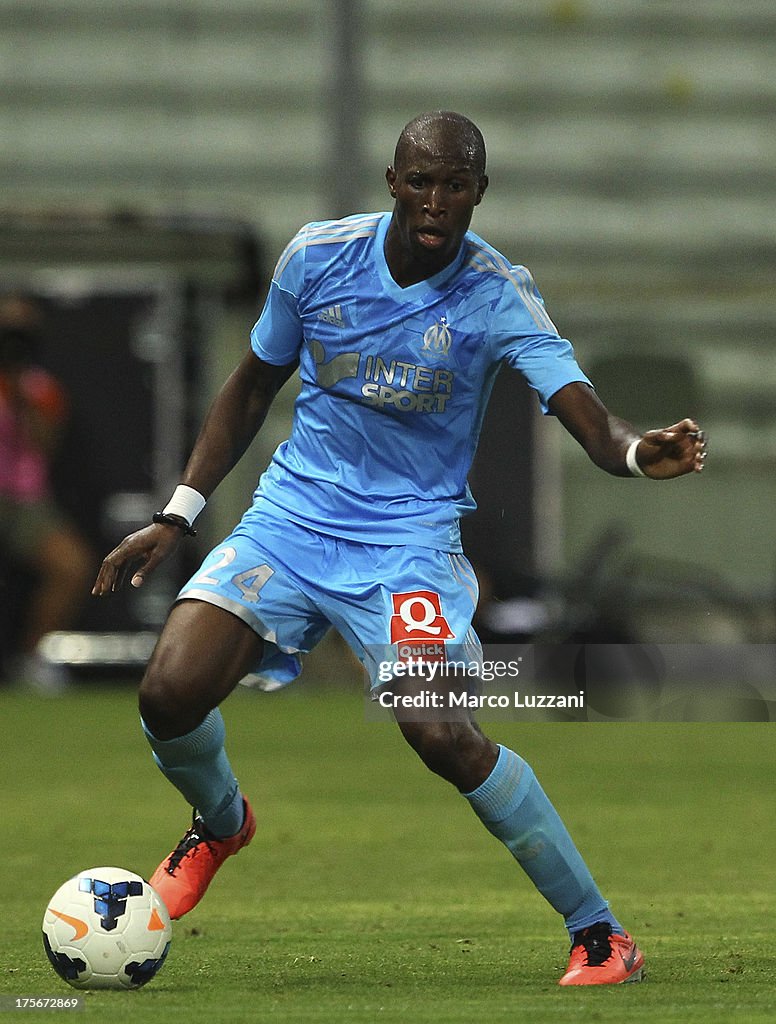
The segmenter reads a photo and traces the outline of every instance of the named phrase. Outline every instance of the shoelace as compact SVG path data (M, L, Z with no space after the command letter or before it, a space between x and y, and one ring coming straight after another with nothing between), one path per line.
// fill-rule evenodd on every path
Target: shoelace
M182 860L192 849L201 844L205 844L212 854L213 850L208 838L203 833L203 824L195 818L192 825L182 838L169 858L168 863L165 869L169 874L173 874L174 870L179 866Z
M602 923L575 933L573 947L582 946L586 952L587 965L592 967L601 966L612 956L612 948L610 939L611 930L608 924Z

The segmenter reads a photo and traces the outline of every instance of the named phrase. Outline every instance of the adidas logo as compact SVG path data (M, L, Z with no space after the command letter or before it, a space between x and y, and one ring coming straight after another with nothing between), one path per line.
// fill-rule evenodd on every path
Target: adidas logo
M337 327L345 327L345 322L342 313L342 308L340 304L336 304L325 309L318 313L318 319Z

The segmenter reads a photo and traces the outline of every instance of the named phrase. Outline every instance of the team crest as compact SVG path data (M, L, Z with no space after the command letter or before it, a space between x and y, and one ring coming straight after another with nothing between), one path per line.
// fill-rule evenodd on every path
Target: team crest
M432 352L438 355L447 356L449 352L452 342L451 332L445 316L443 316L435 323L424 331L422 350L424 352Z

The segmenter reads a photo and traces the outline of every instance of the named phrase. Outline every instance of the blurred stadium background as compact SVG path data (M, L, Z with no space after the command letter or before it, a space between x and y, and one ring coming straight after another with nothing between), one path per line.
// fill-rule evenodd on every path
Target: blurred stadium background
M402 124L421 110L459 109L480 124L488 144L491 189L472 226L515 261L530 266L559 330L571 339L607 405L646 429L688 414L699 417L711 436L709 468L703 477L663 486L613 480L596 470L553 422L540 422L532 400L508 401L500 383L472 483L483 509L467 524L469 549L495 602L484 607L481 627L495 636L579 635L660 643L765 643L775 639L776 380L774 266L776 6L769 0L703 0L484 0L475 6L453 0L123 0L0 0L0 292L21 289L40 298L48 315L43 360L71 391L74 415L60 467L62 497L101 554L163 502L172 488L205 404L244 348L275 258L303 222L388 206L382 176ZM287 430L294 391L290 385L260 440L212 502L194 546L141 592L85 608L79 628L89 637L120 636L122 645L59 648L94 660L140 661L189 563L223 534L247 502L257 474ZM22 591L12 566L0 564L5 644Z

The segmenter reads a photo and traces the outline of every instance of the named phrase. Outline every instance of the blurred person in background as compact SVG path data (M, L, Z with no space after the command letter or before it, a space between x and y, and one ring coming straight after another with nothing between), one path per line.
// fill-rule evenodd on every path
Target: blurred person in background
M52 462L67 420L68 405L65 391L59 382L38 363L38 347L43 318L38 305L19 294L0 297L0 562L5 579L2 616L20 622L18 634L10 640L14 656L7 667L13 679L44 693L58 693L68 682L66 669L47 660L38 648L46 633L69 628L77 614L95 560L86 543L55 501L51 481ZM25 573L31 577L31 592L27 595L23 584ZM20 618L14 605L21 599L26 604Z

